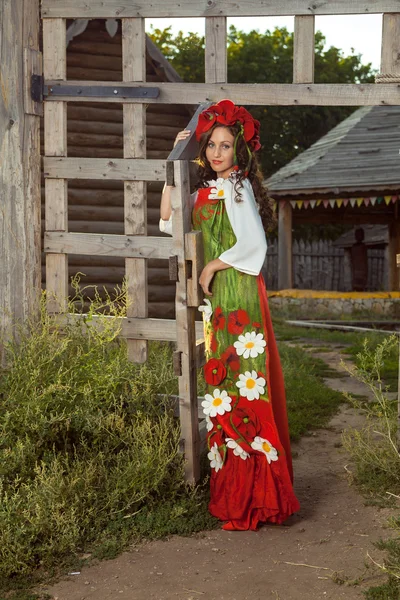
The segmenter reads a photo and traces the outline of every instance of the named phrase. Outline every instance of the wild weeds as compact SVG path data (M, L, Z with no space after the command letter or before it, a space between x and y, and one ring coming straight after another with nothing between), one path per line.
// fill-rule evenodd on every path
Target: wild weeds
M180 431L169 396L176 388L177 382L173 374L171 347L167 344L155 343L150 345L149 359L143 366L128 362L125 341L119 337L121 317L125 307L119 302L92 302L86 315L61 323L59 318L46 314L44 295L40 320L26 324L20 331L18 343L10 343L7 348L7 368L0 372L0 576L28 573L39 566L49 567L68 554L79 553L84 546L102 539L114 528L114 538L126 540L144 527L140 519L135 530L135 517L150 507L163 506L164 520L171 521L170 532L178 520L167 516L182 504L182 510L197 512L192 491L183 482L183 460L179 450ZM76 303L69 308L76 313Z
M362 403L348 396L349 400L364 413L366 419L363 428L346 430L343 434L343 445L350 454L354 467L354 479L364 492L384 500L391 498L400 499L400 454L397 412L397 399L391 400L388 394L388 387L382 379L386 362L398 361L398 348L399 340L395 334L385 339L372 350L365 339L363 349L357 356L357 366L350 367L343 365L353 377L366 385L370 393L371 401ZM398 599L400 595L400 519L392 518L388 525L398 533L395 538L377 543L376 548L387 551L387 556L382 563L369 556L371 562L389 576L387 583L377 587L370 588L364 595L371 600Z

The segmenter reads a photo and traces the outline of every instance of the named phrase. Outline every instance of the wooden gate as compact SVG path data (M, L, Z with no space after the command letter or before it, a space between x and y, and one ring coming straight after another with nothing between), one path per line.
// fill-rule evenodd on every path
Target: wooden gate
M177 368L180 373L179 382L180 410L188 479L197 480L199 473L199 446L196 385L196 350L194 314L200 299L197 286L200 250L198 235L190 231L188 160L195 155L195 136L177 146L168 161L147 160L145 156L145 105L151 103L200 104L228 98L241 105L353 105L400 104L399 78L400 74L400 14L383 14L382 71L386 76L379 84L314 84L314 34L316 14L392 13L399 9L398 0L340 0L311 4L305 0L231 3L227 0L189 0L178 5L172 0L155 3L119 0L42 0L45 113L45 150L44 165L46 200L46 227L45 240L47 289L49 296L49 312L64 312L67 307L67 267L68 253L125 257L129 312L123 324L131 359L140 362L146 361L148 339L177 340ZM273 15L295 15L293 84L227 84L227 16L268 16ZM206 17L206 68L204 84L180 83L160 83L157 87L145 81L145 38L144 21L146 17ZM121 18L123 42L123 81L117 85L113 82L75 82L66 80L66 18ZM83 159L67 157L66 130L66 103L81 100L123 102L124 134L124 159ZM108 178L125 181L125 235L80 234L67 232L67 179L103 179ZM149 257L160 258L172 257L177 269L176 322L147 318L146 261ZM175 186L172 196L173 212L173 240L146 236L146 211L145 182L164 180ZM279 252L288 259L282 262L290 269L291 248L286 242L291 220L286 207L279 211Z

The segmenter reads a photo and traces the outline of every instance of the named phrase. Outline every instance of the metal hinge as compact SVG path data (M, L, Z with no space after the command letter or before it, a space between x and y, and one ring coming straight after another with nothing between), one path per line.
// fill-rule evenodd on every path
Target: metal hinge
M43 102L43 77L42 75L32 74L31 77L31 99L35 102L39 102L37 103Z
M160 88L156 87L141 87L140 85L124 86L77 85L58 83L57 84L44 86L43 94L45 98L62 96L73 97L89 97L112 98L137 98L150 99L158 98L160 94Z

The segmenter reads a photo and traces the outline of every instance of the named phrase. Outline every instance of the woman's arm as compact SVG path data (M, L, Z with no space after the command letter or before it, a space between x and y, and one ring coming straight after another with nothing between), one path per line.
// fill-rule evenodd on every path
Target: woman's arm
M161 199L160 210L160 216L162 220L167 221L170 219L171 213L171 192L172 186L169 186L165 183L162 193Z
M200 286L201 286L205 295L213 296L211 291L210 291L209 287L214 275L217 271L224 270L229 268L233 268L229 264L225 263L218 258L209 262L203 269L199 279Z

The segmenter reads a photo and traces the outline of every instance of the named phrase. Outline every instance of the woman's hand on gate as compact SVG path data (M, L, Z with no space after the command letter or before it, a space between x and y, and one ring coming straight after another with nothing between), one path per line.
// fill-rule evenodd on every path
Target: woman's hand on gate
M177 143L186 139L191 133L191 131L186 129L184 130L179 132L176 137L174 144L174 148L175 147Z

